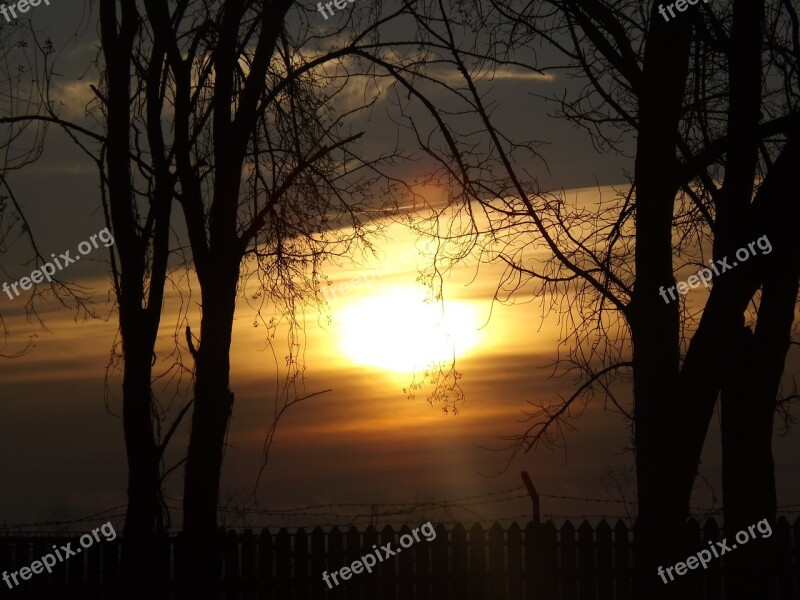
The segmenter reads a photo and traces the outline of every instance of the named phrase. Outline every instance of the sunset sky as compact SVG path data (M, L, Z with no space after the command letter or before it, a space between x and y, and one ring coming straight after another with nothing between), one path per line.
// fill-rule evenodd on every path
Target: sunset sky
M483 494L518 487L520 469L528 470L541 494L607 498L601 475L607 467L630 467L632 455L622 453L628 434L622 418L591 403L567 437L567 450L541 450L519 458L500 476L509 455L485 450L503 446L496 436L521 432L520 413L527 401L552 401L574 389L571 379L549 379L559 331L554 319L541 320L537 302L508 306L491 303L498 276L497 268L482 268L476 279L474 265L460 267L447 282L443 322L440 306L424 302L426 288L415 280L425 260L415 249L415 236L400 224L392 224L380 258L359 267L331 269L329 290L360 276L370 283L346 294L329 292L330 304L321 314L310 310L305 316L305 393L333 390L292 408L280 423L256 503L252 496L276 391L275 358L266 343L264 327L253 327L254 312L241 302L234 333L232 382L236 400L224 470L223 497L232 506L274 510L329 503L416 503ZM0 492L1 520L14 523L83 516L125 504L125 464L120 415L119 379L111 376L110 415L103 405L103 378L116 328L105 299L109 283L101 278L86 281L96 292L98 319L74 322L72 312L49 302L40 311L50 333L25 321L20 304L0 299L10 332L9 350L35 335L35 348L20 359L0 361L5 417L0 423L0 464L7 484ZM439 405L426 403L427 385L410 400L405 392L424 354L444 360L454 347L466 399L457 415L443 414ZM795 503L798 491L790 474L798 468L797 438L776 439L779 504ZM621 505L544 499L543 514L625 516ZM248 515L247 521L228 513L229 524L349 524L344 519ZM483 519L528 515L530 503L524 498L471 508ZM169 297L157 366L169 367L170 332L177 322L177 297ZM702 471L719 493L718 439L715 421ZM177 508L182 489L179 469L168 479L167 491ZM471 514L427 509L419 517L470 520ZM167 466L173 464L189 439L186 426L174 443ZM697 486L695 506L710 507L711 491L701 483ZM277 330L274 351L282 363L284 325ZM154 388L162 401L168 400L171 388ZM359 514L358 510L331 509L336 514Z
M319 504L421 503L497 492L521 485L520 470L528 470L540 494L607 499L602 475L607 468L626 469L633 465L627 424L598 401L588 405L561 449L542 449L517 457L505 471L508 455L498 437L523 432L522 413L530 402L554 402L576 389L572 378L551 378L562 327L553 315L543 319L540 301L519 297L513 306L492 301L503 268L470 261L451 271L444 283L444 304L425 302L427 289L417 278L430 265L429 244L399 221L387 220L383 237L376 241L376 255L326 266L328 305L308 308L302 318L303 394L321 393L292 408L281 419L257 493L253 494L283 372L287 324L280 323L271 346L244 291L238 305L233 338L231 381L235 402L223 472L222 505L274 511ZM82 263L71 267L67 278L94 291L94 319L50 299L37 301L36 309L46 328L26 315L25 300L0 295L0 309L8 335L0 346L2 353L20 352L31 339L34 346L19 359L0 359L0 482L0 525L80 518L95 513L123 514L126 497L126 468L122 432L119 370L109 371L107 409L103 384L118 330L105 249L101 247ZM563 121L545 117L548 107L529 93L556 94L569 84L556 77L544 81L512 76L488 84L505 110L497 112L499 129L513 127L542 141L549 171L539 164L542 185L590 205L622 188L633 161L611 154L597 154L584 134ZM45 255L71 249L104 227L95 168L54 128L39 163L11 180ZM65 113L80 111L91 79L79 79L97 50L93 24L68 43L83 16L60 3L28 13L38 27L57 41ZM174 342L182 344L186 365L184 326L199 330L198 300L172 290L166 299L156 360L157 374L172 366ZM411 396L406 391L432 360L446 361L454 355L465 399L456 416L427 401L430 383ZM530 500L524 498L454 510L430 509L378 520L382 523L434 519L487 520L530 514ZM800 504L800 438L796 435L774 439L779 505ZM226 513L228 525L301 525L350 524L344 513L369 522L370 508L336 508L309 517ZM718 420L714 418L701 470L693 506L711 507L713 489L721 506ZM542 498L543 514L626 516L622 505ZM29 250L21 243L1 259L0 284L29 274ZM181 522L182 471L179 467L165 482L174 526ZM365 147L378 147L392 125L376 117L365 137ZM188 439L188 419L170 446L167 468L182 458ZM167 376L153 387L162 404L169 404L176 387ZM176 414L185 398L178 397L169 414Z

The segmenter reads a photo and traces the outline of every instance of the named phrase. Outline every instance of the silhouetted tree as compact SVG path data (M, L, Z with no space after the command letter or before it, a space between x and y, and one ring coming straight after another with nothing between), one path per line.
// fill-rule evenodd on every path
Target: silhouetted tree
M162 312L169 253L169 228L175 176L168 172L165 147L155 136L146 151L137 147L136 129L141 124L148 132L160 127L160 108L164 97L160 74L153 68L145 85L131 91L131 69L137 49L136 36L141 26L131 3L125 3L122 17L117 23L115 2L100 2L101 43L106 64L95 91L95 101L88 110L102 113L105 131L99 134L79 120L65 120L59 114L59 100L52 92L54 72L50 59L52 44L33 44L33 51L39 53L37 79L31 82L9 80L12 87L10 99L23 95L25 102L17 101L2 120L13 133L7 145L11 151L26 130L37 128L42 132L29 141L38 157L44 145L44 130L54 124L63 130L99 169L102 206L108 227L112 228L116 243L109 248L114 289L119 309L122 369L122 413L128 468L128 504L124 529L123 568L126 582L123 589L134 597L153 592L152 578L157 571L154 542L165 527L161 490L163 453L188 405L181 412L162 437L159 432L166 417L152 393L154 350ZM67 290L61 282L54 280L59 298ZM37 252L40 263L48 261ZM24 219L23 209L18 206L20 218Z
M226 434L235 399L230 384L230 346L235 310L249 277L245 260L253 262L259 308L269 304L292 321L303 301L317 299L320 267L325 259L353 248L363 240L366 223L381 205L381 193L372 184L381 175L377 168L395 158L394 150L366 160L350 149L363 134L347 132L353 119L373 103L365 96L363 83L373 77L370 62L358 62L361 54L377 54L382 47L378 33L404 10L377 17L369 10L353 13L341 28L328 28L314 11L288 0L228 0L214 4L144 0L145 33L152 42L150 53L139 56L137 77L144 81L154 67L167 93L173 114L168 145L178 183L176 196L182 210L200 290L201 319L198 342L187 329L187 344L194 360L195 387L191 434L186 464L184 499L184 528L188 550L186 572L193 574L190 595L204 592L216 576L217 508ZM339 96L360 86L355 103L341 104ZM402 69L403 53L392 54L392 62ZM167 65L163 79L160 64Z
M162 440L157 439L159 423L151 387L154 350L162 314L169 256L170 223L177 176L170 169L170 150L165 143L162 123L166 90L163 82L167 76L164 59L156 55L146 66L140 62L144 53L158 49L142 48L140 37L143 27L134 2L118 3L105 0L99 4L100 33L104 62L104 94L100 94L106 131L103 150L104 166L102 183L105 210L113 227L118 262L113 263L114 284L118 302L123 364L123 422L128 463L128 506L125 525L124 585L132 597L145 593L153 593L158 583L150 581L157 573L155 548L159 533L165 531L161 516L162 460L167 444L190 403L185 406ZM139 150L139 126L146 131L146 148ZM137 170L142 180L142 189L134 174Z
M192 0L127 2L101 1L99 7L103 83L94 90L105 131L102 135L60 118L47 101L39 114L19 114L4 122L56 123L71 135L97 145L90 155L99 167L107 217L116 235L115 287L119 303L124 366L123 412L130 467L127 568L129 592L146 591L155 536L163 451L188 403L160 441L151 390L153 346L163 306L172 200L179 203L201 294L199 339L186 327L186 347L194 361L195 391L185 480L184 529L188 539L185 572L193 584L190 595L204 594L216 576L216 516L226 432L233 405L229 378L231 333L237 300L244 294L245 282L256 276L258 285L254 295L257 311L270 304L292 321L301 302L317 299L320 267L326 258L345 254L364 239L366 222L381 213L383 195L398 183L378 169L396 158L395 150L363 160L348 148L363 134L346 132L348 123L373 104L362 82L375 81L375 65L385 60L398 72L417 62L413 41L396 47L381 42L379 32L404 12L403 6L380 17L367 7L356 10L338 27L329 27L315 11L286 0L267 2L232 0L213 5ZM300 374L293 345L288 358L295 368L287 389ZM383 191L372 185L379 177L387 184ZM284 407L303 398L288 395Z
M440 2L439 15L417 14L445 62L461 74L462 86L449 85L477 114L492 152L478 157L476 135L462 139L450 113L436 105L429 107L441 134L429 145L431 156L442 156L443 171L460 189L469 225L458 236L448 229L448 240L462 243L463 255L478 248L484 258L505 262L507 271L497 297L532 291L562 313L568 362L584 374L584 384L564 402L532 414L533 424L523 435L511 437L515 452L553 439L579 399L596 386L633 424L639 507L637 525L638 598L683 597L682 580L665 587L655 573L659 565L673 564L688 554L681 539L702 448L717 398L723 392L723 410L726 517L734 527L776 517L770 443L772 417L790 334L796 296L795 253L782 224L796 222L784 194L793 193L788 184L793 145L790 141L797 118L797 15L790 3L741 0L699 7L666 22L653 3L571 0L519 4L499 1L483 4L483 14L461 18L469 28L488 27L488 42L470 40ZM503 135L492 123L490 104L477 87L498 68L561 70L580 76L585 86L574 96L558 96L559 113L587 130L598 147L616 149L635 133L635 169L630 192L593 210L569 205L560 195L544 192L517 167L518 155L537 156L535 148ZM713 240L713 259L723 259L766 233L776 249L718 277L697 323L679 302L666 302L660 292L675 285L676 256L687 256L686 263L705 268L704 241ZM750 581L742 597L771 593L763 567L767 561L750 560L747 570L731 570L737 581ZM609 376L630 367L633 375L633 408L619 405ZM764 351L756 361L751 336L744 332L746 314L753 318ZM750 478L773 491L756 499L744 482ZM544 41L567 62L550 61L537 47ZM772 60L762 63L763 40L772 34ZM735 440L748 440L756 446L746 453ZM780 307L780 317L766 317L771 304ZM540 260L530 249L540 248L548 255ZM754 198L757 174L763 181ZM747 312L754 300L758 314Z

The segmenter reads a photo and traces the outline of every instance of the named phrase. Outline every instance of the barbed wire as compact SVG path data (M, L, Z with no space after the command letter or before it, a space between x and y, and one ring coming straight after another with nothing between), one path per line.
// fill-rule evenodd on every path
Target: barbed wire
M351 520L350 525L372 524L379 520L385 524L406 524L390 518L402 515L411 515L427 510L438 509L446 511L450 517L449 521L436 520L441 523L453 525L460 522L449 513L453 510L462 510L472 513L473 517L469 521L481 523L504 522L531 518L531 514L506 517L484 518L469 509L474 507L499 504L505 502L529 498L528 492L509 495L524 490L524 485L499 491L435 501L368 503L335 503L308 505L283 509L261 509L254 507L218 507L220 513L239 515L256 515L266 517L334 519ZM125 512L110 514L127 508L127 505L121 505L85 517L59 521L49 521L0 525L0 533L36 527L73 525L93 521L100 517L113 518L125 517ZM593 503L639 505L635 500L608 499L541 493L539 497L557 500ZM630 520L631 515L566 515L544 514L543 518L563 520L584 519L601 519ZM719 515L723 513L723 508L691 507L693 517ZM370 515L346 514L334 511L317 512L324 509L340 509L345 508L370 508ZM778 505L777 510L785 514L800 514L800 503ZM341 527L343 524L315 524L295 527ZM181 499L164 496L166 500L181 503ZM171 510L182 511L182 506L166 506ZM261 525L261 527L282 527L285 525Z
M334 503L310 505L303 506L290 509L274 509L270 512L276 513L331 508L371 508L375 506L400 507L405 506L412 506L450 504L458 503L463 501L498 496L526 489L523 486L516 487L496 492L490 492L482 494L442 500L394 503L390 502L354 503ZM172 501L181 502L182 499L164 496L165 498ZM529 497L527 493L508 499L514 499L524 497ZM252 510L265 510L253 508Z
M115 518L126 516L124 512L112 515L108 514L112 512L123 509L127 509L128 504L125 504L97 513L82 518L63 521L51 521L35 523L11 524L6 524L0 525L0 531L8 531L14 529L33 527L50 526L56 526L82 523L96 520L98 517Z

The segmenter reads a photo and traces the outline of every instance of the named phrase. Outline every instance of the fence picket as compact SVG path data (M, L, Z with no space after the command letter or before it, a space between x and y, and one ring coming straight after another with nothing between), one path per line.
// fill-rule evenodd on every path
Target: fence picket
M295 593L293 597L297 600L305 600L309 597L311 582L309 544L310 543L309 536L303 528L299 528L294 535L294 571ZM316 576L321 577L321 574Z
M417 583L417 591L416 598L419 600L431 600L431 562L430 558L431 552L431 544L420 534L420 541L414 543L410 550L413 550ZM421 532L415 532L419 535Z
M372 568L372 573L365 572L362 576L364 581L365 599L374 600L380 597L380 582L376 572L377 566ZM378 533L374 526L370 525L363 534L363 539L362 556L372 554L373 559L377 560L373 546L377 546L379 539Z
M448 597L449 593L449 589L448 582L451 578L449 568L449 549L451 545L446 528L440 524L435 529L437 535L432 543L432 583L433 597L439 599Z
M328 571L334 574L346 564L346 558L344 548L344 537L341 531L338 527L334 527L328 534ZM328 596L329 598L338 599L344 598L344 588L347 582L339 578L331 582L333 587ZM338 585L335 584L338 580Z
M594 600L596 597L596 583L594 563L594 531L592 527L585 519L578 529L578 568L579 596L580 600Z
M68 577L70 592L76 592L76 596L81 596L85 590L85 568L84 564L85 558L85 553L82 548L80 552L70 558L67 563L68 569ZM76 551L79 546L74 539L64 539L64 545L71 542L73 547L72 549Z
M351 526L346 533L334 526L328 533L318 526L313 531L280 529L274 537L267 528L257 536L249 529L241 533L222 531L219 559L223 583L215 598L289 600L449 600L632 600L632 531L620 520L613 528L604 520L594 527L584 520L578 530L567 520L558 531L552 522L529 522L523 531L515 521L505 529L496 522L487 529L477 522L468 531L460 523L449 529L441 524L435 527L436 537L431 543L421 536L418 542L407 525L395 532L388 524L379 532L371 525L362 532ZM118 596L121 539L97 544L56 565L52 574L37 574L33 580L21 581L13 595L23 598L84 598L97 600ZM798 581L800 518L791 523L783 516L774 525L778 600L800 600ZM49 539L41 535L0 537L0 567L11 574L51 551L53 545L75 544L75 538L61 535ZM180 583L185 540L181 534L161 537L154 551L159 587L153 600L167 599ZM706 570L696 569L684 576L687 600L723 600L724 560L711 560ZM707 519L702 528L696 520L688 520L685 531L687 547L698 551L725 537L715 519ZM338 572L369 553L378 560L371 573L364 571L343 580ZM332 584L337 573L339 582L330 590L321 577L325 571ZM387 545L396 554L387 556L383 548Z
M275 548L276 568L275 572L276 592L277 597L282 598L290 598L294 587L292 573L293 554L291 546L291 537L287 529L281 528L275 538Z
M453 588L453 597L460 598L466 598L471 597L470 578L467 532L465 528L462 524L456 524L451 534L451 539L453 558L452 584Z
M379 571L379 575L381 579L382 597L388 600L394 598L397 580L397 561L390 559L385 559L383 549L387 544L391 544L390 549L395 548L395 533L391 526L387 525L381 530L380 542L378 550L380 556Z
M508 531L507 547L508 559L508 597L523 599L522 575L522 551L523 547L522 532L519 526L516 522L512 522Z
M489 530L489 538L488 551L489 565L488 584L491 597L501 598L506 597L506 590L505 581L506 577L505 556L505 533L499 523L494 523Z
M351 526L346 535L346 559L343 566L350 569L354 562L361 558L363 551L363 545L361 541L361 535L356 527ZM364 580L362 576L363 572L359 574L351 571L349 575L350 579L346 582L348 600L364 600L363 587Z
M311 562L310 566L311 572L311 598L328 598L329 584L325 583L323 579L323 573L328 573L328 578L330 582L330 564L325 561L325 541L326 535L321 527L315 527L311 534ZM329 586L333 586L332 580Z
M486 598L486 593L487 574L486 569L486 547L485 532L480 524L475 523L469 533L470 565L470 573L472 598Z
M612 575L613 571L612 560L612 533L610 525L603 519L598 525L596 531L596 538L597 600L613 600L613 579Z
M241 544L242 548L241 568L242 578L241 584L243 600L255 600L256 596L256 541L252 530L248 529L243 532Z
M558 549L557 532L553 523L537 523L531 522L526 528L526 552L525 567L529 574L527 580L530 585L528 596L535 600L548 600L558 597Z
M561 579L562 595L563 600L578 600L577 587L576 550L575 529L568 519L562 526L560 532Z
M404 598L414 598L415 580L413 568L412 553L407 549L402 549L399 539L406 535L410 535L410 529L406 524L400 529L397 543L393 544L392 548L397 552L397 556L391 557L385 560L392 561L397 561L399 568L399 586L400 592L399 597Z
M258 586L259 592L262 596L273 591L273 572L274 554L272 536L268 528L264 528L261 533L257 541L258 561Z

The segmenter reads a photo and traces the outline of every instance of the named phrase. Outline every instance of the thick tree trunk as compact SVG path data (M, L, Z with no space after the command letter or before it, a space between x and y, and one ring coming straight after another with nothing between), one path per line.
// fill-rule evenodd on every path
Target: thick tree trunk
M713 409L741 329L743 312L758 284L758 273L753 269L741 269L716 281L682 368L678 384L667 389L675 395L672 402L659 401L652 413L640 418L641 408L646 406L637 390L636 403L637 453L640 438L650 454L658 458L639 469L639 476L657 480L640 483L640 494L649 489L646 506L640 506L640 523L645 584L637 589L639 598L661 597L656 590L648 589L646 583L654 565L651 559L663 560L670 565L682 560L697 549L681 548L679 532L684 530L693 483ZM726 163L726 177L720 197L715 235L715 257L722 257L738 248L742 240L751 198L757 158L758 128L760 97L760 46L762 2L747 0L735 0L734 54L731 60L731 103L729 113L729 146ZM687 595L674 585L689 582L688 575L667 584L660 582L667 597L682 598ZM675 543L662 546L664 551L658 554L659 537L674 539ZM644 261L637 265L637 284L648 264ZM640 136L647 136L651 127L641 120ZM651 510L650 503L660 503L663 514ZM634 339L648 335L646 331L634 333ZM639 188L639 158L637 153L637 184ZM677 73L674 69L668 72L677 81ZM648 318L659 319L664 315L652 314ZM647 422L647 429L640 431L642 422Z
M776 517L776 495L772 449L773 423L777 396L789 347L800 278L800 256L795 237L800 217L800 206L794 172L800 160L800 146L795 138L788 143L760 187L755 204L760 229L755 234L766 234L772 248L771 254L758 259L763 268L763 286L755 335L746 329L742 333L737 362L731 365L728 381L722 396L723 488L726 532L729 537L765 519L773 525ZM774 537L750 543L731 555L726 564L726 586L733 600L743 600L756 597L768 600L775 597L774 564Z
M774 525L776 504L772 438L776 388L766 389L754 363L759 361L757 345L749 329L743 327L737 360L731 363L731 374L723 388L721 407L722 419L724 530L727 540L733 540L736 532L745 531L763 519ZM762 539L744 544L736 541L737 548L725 557L726 598L733 600L769 599L776 598L772 567L774 563L774 538Z
M636 285L629 311L633 345L635 412L634 419L639 510L636 528L636 598L651 600L681 597L680 581L666 585L657 576L657 567L676 563L682 554L682 531L687 515L688 503L686 481L692 473L681 472L672 452L680 433L674 409L679 360L679 307L677 302L665 303L659 292L661 286L668 287L674 284L672 269L672 216L677 187L675 148L688 70L689 25L681 21L665 25L656 14L648 39L639 93L639 135L636 158Z
M229 358L238 276L238 263L231 262L227 268L214 268L208 273L215 285L204 286L202 292L202 314L200 344L195 357L195 402L186 468L184 499L184 532L187 537L187 568L191 578L188 582L189 597L195 597L197 593L217 584L219 572L218 557L217 512L220 482L226 435L234 399L230 386L230 365Z
M123 422L128 465L128 507L124 526L123 569L125 587L131 597L146 592L155 593L153 581L156 568L154 547L157 533L161 527L161 507L160 500L161 484L160 455L154 438L150 358L153 349L142 340L131 341L136 336L128 334L126 344L123 389Z

